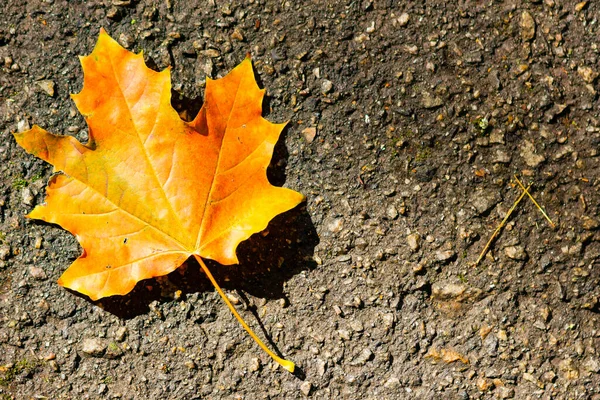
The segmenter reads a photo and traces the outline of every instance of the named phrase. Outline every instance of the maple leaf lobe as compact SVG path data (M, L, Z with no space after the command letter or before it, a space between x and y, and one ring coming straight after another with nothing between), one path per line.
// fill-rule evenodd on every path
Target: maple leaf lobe
M265 173L284 124L273 124L261 117L264 90L259 89L255 81L250 60L246 59L224 78L207 81L204 105L193 122L183 122L171 105L170 70L155 72L146 67L141 54L136 55L123 48L102 30L93 52L80 60L85 74L83 89L71 97L89 126L89 141L85 146L73 137L54 135L35 125L30 131L15 134L16 141L29 152L52 164L57 174L49 181L45 203L37 207L27 216L57 224L73 233L84 249L83 253L61 276L59 283L94 299L129 292L139 280L169 274L193 254L225 264L237 264L236 248L241 241L264 229L273 217L294 207L305 199L301 194L289 189L271 186Z

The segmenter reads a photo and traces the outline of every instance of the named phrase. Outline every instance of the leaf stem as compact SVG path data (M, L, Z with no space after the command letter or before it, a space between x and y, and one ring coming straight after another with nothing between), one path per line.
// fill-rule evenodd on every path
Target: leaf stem
M216 281L200 256L194 254L194 256L209 279L232 313L238 321L261 348L275 361L285 369L292 373L294 372L295 364L291 361L280 358L269 349L255 334L238 313Z

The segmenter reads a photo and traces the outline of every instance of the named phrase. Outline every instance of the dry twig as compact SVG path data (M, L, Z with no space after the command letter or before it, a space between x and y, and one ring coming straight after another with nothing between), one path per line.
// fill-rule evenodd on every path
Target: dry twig
M500 224L496 229L488 241L474 265L477 266L480 262L487 252L491 244L502 228L505 224L512 213L516 207L528 191L527 191L531 186L530 184L523 192L519 198L515 202L509 210L504 218Z
M516 181L524 192L525 192L535 205L540 211L550 224L552 228L555 228L555 224L553 222L542 208L528 191L517 177L516 174L514 177Z

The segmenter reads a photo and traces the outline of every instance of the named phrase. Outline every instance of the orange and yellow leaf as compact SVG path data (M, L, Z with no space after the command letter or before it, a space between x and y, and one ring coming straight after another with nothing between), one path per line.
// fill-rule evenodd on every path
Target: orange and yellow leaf
M28 152L52 164L56 173L49 182L45 204L38 206L27 216L57 224L74 234L83 248L83 253L60 277L59 284L84 294L95 300L106 296L127 294L141 280L171 273L190 257L211 259L225 265L237 263L236 249L239 243L265 228L273 217L298 205L304 199L301 194L289 189L272 186L267 179L266 171L284 124L273 124L261 117L264 92L256 84L250 59L246 59L221 80L207 80L204 104L194 121L184 122L171 105L170 71L155 72L145 66L142 54L134 54L123 48L102 29L93 53L81 58L84 75L83 90L71 97L89 126L89 140L85 145L72 137L52 134L37 126L26 132L14 134L17 142Z

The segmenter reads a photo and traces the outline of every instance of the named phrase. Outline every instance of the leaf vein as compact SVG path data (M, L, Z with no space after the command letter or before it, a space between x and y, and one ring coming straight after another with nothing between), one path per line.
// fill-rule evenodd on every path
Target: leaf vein
M148 155L138 129L134 121L132 111L121 85L112 58L108 57L113 74L122 98L130 115L130 119L134 129L137 134L136 136L142 148L141 152L147 164L152 172L152 176L160 189L163 198L170 212L178 223L182 231L184 230L183 223L175 211L167 196L163 186L161 184L156 170ZM154 132L158 118L159 112L155 112L155 118L150 135ZM164 85L161 92L161 98L164 92ZM172 236L164 232L168 237Z

